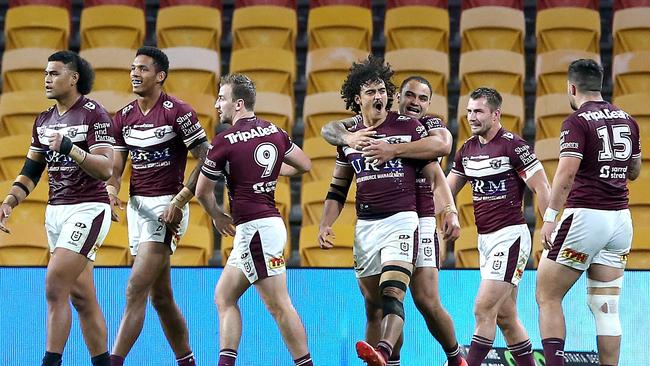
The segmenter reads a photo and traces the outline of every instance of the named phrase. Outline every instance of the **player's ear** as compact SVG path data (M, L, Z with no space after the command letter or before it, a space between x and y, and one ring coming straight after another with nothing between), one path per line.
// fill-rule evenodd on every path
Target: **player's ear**
M502 112L500 108L498 108L494 111L495 119L495 120L499 120L501 116L501 112Z
M162 84L166 78L167 76L166 72L164 71L160 71L156 74L156 78L157 82Z
M355 103L359 105L361 105L361 100L359 95L355 95Z

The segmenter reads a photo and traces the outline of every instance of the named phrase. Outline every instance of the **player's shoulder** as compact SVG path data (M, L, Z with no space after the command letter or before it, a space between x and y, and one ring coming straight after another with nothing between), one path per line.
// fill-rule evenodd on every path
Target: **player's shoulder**
M132 113L136 106L137 101L133 100L125 106L118 110L115 115L116 118L125 118L131 113Z
M97 101L87 97L83 97L84 99L81 103L80 109L81 107L86 113L91 114L97 114L104 115L108 116L108 112L104 106L102 104Z
M436 116L429 115L425 115L419 120L421 124L422 124L429 129L440 128L445 128L446 126L443 120L440 118Z
M526 142L522 137L517 134L502 128L497 135L497 138L504 142L505 143L526 143Z
M179 98L169 94L163 93L161 97L162 101L161 107L162 105L163 110L168 111L178 112L189 111L193 110L190 104Z
M55 105L52 105L40 113L37 117L37 122L40 121L44 120L50 117L55 111Z

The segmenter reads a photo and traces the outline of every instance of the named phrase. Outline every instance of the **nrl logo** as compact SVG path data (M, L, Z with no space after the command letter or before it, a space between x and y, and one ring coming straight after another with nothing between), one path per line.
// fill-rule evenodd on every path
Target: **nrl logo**
M96 108L95 104L91 102L87 102L84 106L84 108L88 109L89 110L94 110Z

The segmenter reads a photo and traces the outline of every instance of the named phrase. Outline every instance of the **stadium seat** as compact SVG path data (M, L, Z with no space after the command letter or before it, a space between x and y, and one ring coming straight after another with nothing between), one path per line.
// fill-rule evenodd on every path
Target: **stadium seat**
M70 16L67 9L62 7L45 5L28 5L9 8L5 14L4 43L4 51L19 48L35 48L68 49L68 37L70 33Z
M538 268L544 248L541 242L541 229L536 228L531 239L532 240L531 245L532 249L531 250L529 262L531 258L534 268Z
M7 50L2 55L2 92L24 91L29 90L42 91L44 87L44 70L47 64L48 57L57 51L49 48L17 48L19 49Z
M335 236L333 240L335 244L333 248L326 250L320 249L318 242L318 234L319 230L318 225L303 226L300 231L299 251L301 259L301 266L306 267L345 267L349 268L353 267L353 251L355 231L354 225L341 223L335 223L332 229Z
M516 134L521 135L525 121L524 114L524 100L519 96L502 93L503 100L501 110L501 125L507 130ZM458 132L457 141L459 141L458 147L460 147L465 140L471 136L471 131L467 117L467 107L469 99L469 95L459 97L457 120L458 122Z
M258 118L266 120L285 130L291 136L294 119L294 108L292 100L288 95L270 92L258 92L256 96L255 110L255 114Z
M627 52L646 51L650 51L650 23L647 21L650 16L650 3L647 7L638 7L620 10L615 12L613 16L612 34L614 42L613 51L614 56Z
M523 10L500 6L483 6L464 10L461 14L460 24L461 44L461 53L483 49L500 49L524 54L525 22Z
M9 219L9 225L20 222L27 222L31 223L33 228L37 225L44 225L45 221L45 212L49 197L49 188L47 174L48 173L44 172L40 182L32 192L22 201L20 205L13 210L10 218ZM12 184L15 176L4 183L2 184ZM2 191L4 192L8 192L8 188Z
M475 221L473 203L473 198L472 189L470 184L466 184L459 192L456 197L456 205L458 212L459 220L461 227L475 225Z
M536 4L537 6L537 12L548 8L561 7L576 7L596 10L597 12L599 9L599 0L537 0Z
M510 7L515 9L524 10L524 0L465 0L461 1L462 5L462 10L464 10L476 7L489 6L495 6Z
M368 52L364 50L352 48L323 48L307 52L307 55L305 68L307 77L307 94L340 91L342 85L346 77L353 62L357 62L367 58Z
M303 107L304 132L302 136L306 139L311 138L319 138L323 126L329 122L339 120L353 116L355 114L345 108L345 103L341 97L340 93L332 91L333 92L318 93L305 96Z
M648 101L650 101L650 93L638 93L634 94L629 94L616 97L612 103L629 114L637 121L639 127L642 144L646 141L650 141L650 109L648 109Z
M121 5L145 9L145 4L144 0L84 0L83 2L84 8L95 7L93 6L112 5Z
M614 12L623 9L635 7L650 7L650 0L614 0L613 3L613 8Z
M303 150L312 162L312 170L302 175L302 185L312 181L325 180L331 181L332 173L335 167L336 155L336 147L329 144L323 139L319 137L312 137L304 140L303 146Z
M129 265L130 253L127 225L123 223L118 223L112 222L110 229L104 241L96 254L95 265L98 266L125 266Z
M37 116L42 112L46 110L54 104L54 102L46 98L43 90L38 91L21 91L4 93L0 95L0 120L1 124L0 129L6 135L31 134L33 125Z
M390 9L398 7L407 6L431 6L438 7L444 9L448 9L448 0L388 0L386 3L386 9Z
M215 99L211 94L200 94L178 90L173 95L179 99L189 104L196 112L200 123L209 137L214 136L214 127L218 121L215 108L214 109Z
M132 93L132 87L130 73L131 65L135 57L136 52L129 48L100 47L98 48L91 48L80 51L79 55L84 58L92 65L95 72L95 80L93 86L93 91L110 91L128 93Z
M439 51L427 49L399 49L385 53L385 61L390 64L394 72L393 79L395 85L399 87L403 80L411 76L416 75L423 77L431 83L432 89L432 93L443 96L447 96L447 84L449 77L449 71L450 67L448 54Z
M49 258L49 248L45 229L44 225L35 225L34 222L24 221L14 221L8 225L11 234L2 233L0 236L0 266L46 266Z
M222 4L221 0L161 0L159 3L159 8L163 8L176 6L187 5L203 6L216 8L222 11Z
M371 7L371 0L310 0L309 3L310 9L320 7L329 6L342 5L355 6L362 7L370 9Z
M537 96L556 93L567 94L567 70L571 62L582 58L595 60L600 64L600 56L596 53L584 51L563 49L561 50L555 50L536 55L536 66Z
M460 95L465 95L469 94L476 88L485 86L494 88L503 94L513 94L519 96L523 96L524 92L524 87L525 63L523 55L515 52L500 50L480 50L476 51L471 51L461 54L459 68L459 76L461 83Z
M613 93L614 97L628 94L641 93L650 94L650 50L648 51L640 51L621 54L614 57L613 68Z
M478 269L480 266L480 257L478 249L478 234L476 226L470 226L466 227L462 227L460 231L460 237L454 242L455 268L473 268Z
M446 53L449 53L449 15L447 9L443 9L435 6L404 6L386 10L385 17L384 33L386 40L386 52L398 49L407 48L422 48L431 49Z
M257 6L249 6L241 8L236 8L233 13L232 22L232 49L235 50L244 48L259 47L274 47L294 51L297 32L297 18L296 9L282 6L266 5L259 5Z
M296 0L235 0L235 8L241 8L249 6L267 5L278 6L282 6L294 9L296 9Z
M101 47L114 47L132 49L137 49L143 44L146 30L145 23L145 15L143 9L135 7L123 5L102 5L82 9L79 28L81 41L81 49Z
M158 47L162 48L179 47L192 47L207 48L219 52L221 35L221 13L219 9L205 6L187 5L178 5L159 9L156 22L156 30Z
M626 269L650 270L650 227L639 225L634 225L634 234L632 240L632 245L631 250L627 258L627 262Z
M310 51L321 48L338 47L347 47L370 51L371 45L371 39L373 31L371 9L363 7L346 5L331 5L312 8L309 12L307 27L308 37L308 50Z
M551 138L555 139L559 139L561 126L563 122L573 111L570 106L567 94L556 94L537 96L535 103L535 139L539 140Z
M135 99L134 94L130 93L119 92L111 91L103 90L105 91L98 91L92 92L86 96L96 101L102 105L109 113L112 116Z
M543 166L549 183L552 182L556 172L559 158L559 137L554 138L549 138L535 141L534 151L536 156Z
M189 225L185 234L180 238L180 243L174 253L170 258L171 266L206 266L209 259L213 256L214 248L214 238L212 229L212 225Z
M20 173L25 162L25 158L28 152L32 136L24 133L24 135L19 135L3 137L0 138L0 146L3 146L0 150L0 169L4 180L14 180ZM0 192L0 194L7 193L5 192Z
M318 225L322 216L324 204L330 185L331 179L314 181L303 184L301 188L302 226L313 225ZM355 205L356 199L356 184L352 184L348 193L345 205L337 221L343 223L355 224L357 218Z
M572 49L586 51L595 53L599 53L600 31L601 24L599 11L595 10L575 7L556 7L543 10L537 12L536 23L537 54L559 49Z
M55 6L67 9L69 13L71 10L72 4L71 0L8 0L8 7L10 8L22 6L37 5L42 5Z
M263 91L270 92L282 93L293 97L294 83L296 76L296 57L291 51L267 47L258 47L233 51L231 55L230 68L230 73L243 73L250 77L255 83L257 92Z
M162 50L167 54L169 61L169 75L164 85L166 91L172 94L181 91L212 95L216 97L220 73L220 58L217 52L209 49L193 47L173 47Z

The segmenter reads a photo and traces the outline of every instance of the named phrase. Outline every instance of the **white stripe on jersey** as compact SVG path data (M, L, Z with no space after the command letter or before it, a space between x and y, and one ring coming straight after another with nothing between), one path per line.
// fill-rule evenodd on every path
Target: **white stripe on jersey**
M538 171L543 170L543 165L538 161L524 169L525 176L523 177L522 177L525 183L529 179Z
M88 129L89 125L79 125L75 126L64 127L59 129L45 128L44 133L41 134L39 130L39 142L44 145L49 145L48 137L52 134L56 132L64 136L69 138L73 142L81 142L86 140L86 136Z
M576 152L572 152L568 151L570 152L563 152L559 154L559 157L572 157L581 159L583 158L583 154Z
M290 147L287 150L284 155L286 156L291 152L293 151L296 146L293 142Z
M207 137L205 131L201 129L201 132L193 135L191 137L184 139L184 141L185 145L189 147L193 143L198 139L205 137Z
M173 130L173 126L161 126L159 127L142 130L131 128L129 130L128 136L124 136L124 140L127 145L138 147L147 147L163 143L171 140L176 137L176 133Z
M468 159L464 168L466 176L473 177L482 177L495 175L508 172L508 171L513 169L510 163L509 157L505 156L500 156L477 161Z
M393 135L389 136L379 137L375 139L389 143L406 143L411 142L413 136L409 135ZM348 146L344 146L343 151L346 156L350 154L357 153L361 153L363 152Z
M90 149L91 151L97 148L111 148L114 146L108 143L98 143L89 147L89 151Z

